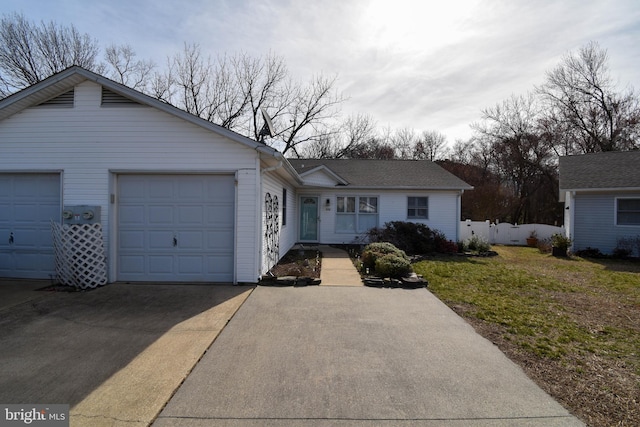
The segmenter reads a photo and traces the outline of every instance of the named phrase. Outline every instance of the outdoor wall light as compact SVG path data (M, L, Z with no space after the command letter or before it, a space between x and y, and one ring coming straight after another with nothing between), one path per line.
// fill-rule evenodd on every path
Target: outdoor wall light
M325 204L325 208L326 210L330 210L330 203L332 201L328 198L327 197Z

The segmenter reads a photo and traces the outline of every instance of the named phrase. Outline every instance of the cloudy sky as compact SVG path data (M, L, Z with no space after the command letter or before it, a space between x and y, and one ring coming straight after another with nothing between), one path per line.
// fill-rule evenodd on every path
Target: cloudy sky
M524 94L543 82L545 72L558 64L563 55L593 40L608 50L611 73L622 87L630 85L640 90L640 3L636 0L256 0L25 0L1 0L0 13L22 12L32 21L53 20L64 25L72 24L97 39L101 46L129 44L141 58L150 59L161 65L186 42L200 44L204 52L214 55L242 51L258 56L271 52L284 57L292 74L303 81L318 73L338 76L338 88L348 100L343 106L343 114L364 113L372 115L380 127L437 130L445 134L450 142L471 136L469 124L479 119L483 108L490 107L514 94Z

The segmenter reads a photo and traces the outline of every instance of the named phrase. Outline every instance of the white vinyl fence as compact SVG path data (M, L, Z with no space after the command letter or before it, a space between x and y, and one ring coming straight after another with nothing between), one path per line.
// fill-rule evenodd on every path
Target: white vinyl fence
M555 226L543 224L517 224L501 223L495 224L488 221L473 221L467 220L460 223L459 237L461 241L465 241L475 235L481 236L491 244L494 244L523 246L527 244L526 240L534 231L538 240L548 239L554 234L559 233L564 235L565 231L564 227Z

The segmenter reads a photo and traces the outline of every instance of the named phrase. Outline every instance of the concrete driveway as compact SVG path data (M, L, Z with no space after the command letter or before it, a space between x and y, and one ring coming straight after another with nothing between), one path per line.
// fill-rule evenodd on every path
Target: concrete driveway
M241 286L156 285L135 285L113 284L88 292L52 292L35 290L47 286L47 282L5 280L0 280L0 403L69 404L71 408L71 426L148 426L160 411L253 289Z
M465 322L425 289L411 290L356 287L276 288L258 287L246 301L154 422L153 427L184 426L546 426L580 426L584 425L539 388L492 344L480 336Z

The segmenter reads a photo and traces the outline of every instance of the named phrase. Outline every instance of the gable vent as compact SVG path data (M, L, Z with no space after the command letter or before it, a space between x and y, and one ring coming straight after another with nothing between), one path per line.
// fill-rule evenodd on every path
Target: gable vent
M123 106L140 105L139 103L114 92L102 86L102 97L101 106Z
M41 103L36 106L40 107L55 107L72 108L74 104L74 89L71 90Z

